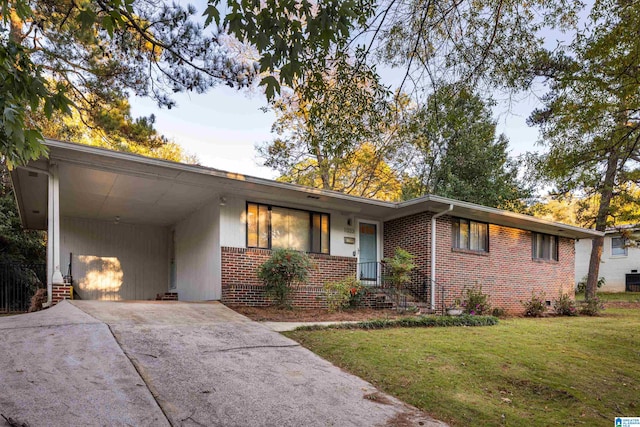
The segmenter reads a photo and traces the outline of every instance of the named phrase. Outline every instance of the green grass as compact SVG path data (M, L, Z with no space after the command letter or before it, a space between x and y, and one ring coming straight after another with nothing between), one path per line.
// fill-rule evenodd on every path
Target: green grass
M539 319L520 318L501 320L497 326L485 328L452 327L448 328L405 328L368 331L345 330L295 331L286 334L333 363L371 382L383 390L453 425L495 426L499 425L522 426L572 425L611 426L615 416L640 416L640 309L608 309L602 317L545 318Z
M598 292L596 296L604 302L640 302L640 292L624 292L612 293ZM584 293L579 293L581 294L576 294L576 300L580 301L584 301Z

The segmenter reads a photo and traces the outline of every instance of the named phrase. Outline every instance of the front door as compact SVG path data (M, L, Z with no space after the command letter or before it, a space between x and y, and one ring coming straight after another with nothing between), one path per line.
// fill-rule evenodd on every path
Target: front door
M358 279L366 282L373 281L377 281L378 275L378 264L377 223L359 222L359 231L358 235L359 239L359 266Z

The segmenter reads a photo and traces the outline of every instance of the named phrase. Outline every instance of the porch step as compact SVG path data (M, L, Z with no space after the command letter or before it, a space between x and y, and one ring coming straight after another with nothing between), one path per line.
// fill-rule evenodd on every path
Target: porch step
M167 292L163 294L157 294L156 299L156 300L165 301L178 301L178 293L172 292Z
M392 309L394 305L394 303L388 299L388 296L384 293L378 293L374 295L374 304L376 309Z

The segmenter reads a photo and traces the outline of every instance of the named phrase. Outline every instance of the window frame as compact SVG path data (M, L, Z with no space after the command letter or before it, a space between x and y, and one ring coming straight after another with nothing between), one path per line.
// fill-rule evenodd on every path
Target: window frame
M532 255L532 259L536 261L559 262L559 238L558 236L545 233L532 232L532 240L531 245ZM538 258L538 236L542 236L544 245L545 237L549 238L549 247L548 249L549 257L544 257L544 247L543 250L543 256ZM551 251L551 245L552 241L555 247L555 251Z
M627 257L628 255L628 249L627 245L628 243L628 239L622 236L614 236L616 237L611 237L611 257ZM624 253L615 254L614 252L614 248L613 243L614 239L620 239L622 242L622 246L621 248L619 247L615 249L622 249Z
M329 213L277 205L256 202L246 201L245 212L246 217L245 226L245 244L246 248L257 249L262 249L273 250L272 243L272 218L271 216L273 208L290 210L307 213L309 222L308 229L309 249L302 252L308 253L326 255L330 255L331 251L331 217ZM255 205L259 211L260 207L266 207L268 212L267 219L267 247L260 246L259 229L258 232L257 246L253 246L249 244L249 223L248 214L250 205ZM314 242L314 217L319 214L320 222L320 232L318 236L320 242ZM326 252L324 252L322 228L323 222L323 218L326 218L327 231L326 236ZM317 243L319 244L320 253L313 250Z
M465 251L482 254L490 252L490 238L489 223L467 219L465 218L454 217L452 221L452 249L459 251ZM471 241L472 237L471 235L472 223L474 223L484 227L486 238L486 248L482 249L471 249ZM461 242L461 221L464 221L468 223L467 247L461 247L459 243Z

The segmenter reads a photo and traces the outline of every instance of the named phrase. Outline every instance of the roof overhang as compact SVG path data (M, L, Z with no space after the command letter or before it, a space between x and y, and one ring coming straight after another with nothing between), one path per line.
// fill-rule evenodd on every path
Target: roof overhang
M57 165L60 182L60 215L111 221L117 216L122 222L143 223L167 226L174 224L200 207L216 198L240 196L250 200L294 205L319 210L335 210L347 215L359 216L383 221L424 211L439 212L453 205L451 215L511 227L572 238L592 238L603 233L539 219L529 216L431 195L399 203L387 202L233 173L200 166L183 164L89 146L53 140L46 140L50 158L31 162L27 168L16 168L11 173L23 225L27 228L46 229L47 187L47 176L49 165Z
M398 203L398 211L393 217L399 217L414 213L427 211L436 212L442 212L453 206L449 215L482 222L541 233L555 235L575 239L589 239L603 235L603 233L593 230L541 219L531 216L457 200L433 195L428 195L420 198Z

